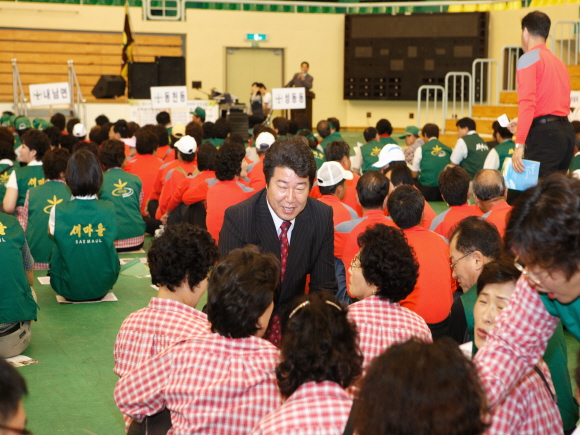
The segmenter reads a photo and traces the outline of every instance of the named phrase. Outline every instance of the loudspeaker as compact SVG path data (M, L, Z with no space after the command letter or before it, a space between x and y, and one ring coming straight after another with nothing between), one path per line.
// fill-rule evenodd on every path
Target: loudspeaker
M134 99L151 99L150 91L150 87L155 86L159 86L158 81L158 64L155 62L148 63L144 62L135 62L129 63L128 76L128 97Z
M124 95L126 83L123 77L119 75L102 75L92 91L92 94L97 98L112 98Z
M231 134L238 134L246 141L249 137L248 131L249 127L249 117L246 113L240 112L232 112L231 109L229 114L228 119L230 123L230 128Z
M155 58L158 65L158 86L186 86L185 61L185 57L175 57L159 56Z

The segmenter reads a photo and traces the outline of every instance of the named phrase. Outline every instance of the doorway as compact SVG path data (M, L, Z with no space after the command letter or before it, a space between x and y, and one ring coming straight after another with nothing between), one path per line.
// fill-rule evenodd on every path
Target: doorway
M228 47L226 50L226 92L238 97L238 101L249 106L251 91L251 84L255 82L259 82L264 84L269 92L274 88L283 87L284 53L284 49L274 48L246 48Z

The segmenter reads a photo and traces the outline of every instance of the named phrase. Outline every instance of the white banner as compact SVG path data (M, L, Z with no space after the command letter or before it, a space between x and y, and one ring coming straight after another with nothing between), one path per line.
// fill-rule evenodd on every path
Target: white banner
M71 94L68 82L61 82L57 83L35 84L29 85L29 92L30 96L29 100L32 107L39 106L64 105L71 104Z
M218 119L219 113L219 107L215 101L211 100L189 100L186 108L175 108L167 110L171 118L172 124L179 123L186 125L193 119L190 113L194 111L197 106L202 107L206 112L206 121L214 122ZM129 117L130 121L135 122L141 126L148 124L157 124L156 115L163 110L152 108L152 100L138 100L132 99L128 101L130 106Z
M150 87L152 108L158 109L182 108L187 107L187 86L171 86L167 87Z
M305 88L301 87L302 88L272 88L272 106L273 110L286 109L306 109L306 103Z

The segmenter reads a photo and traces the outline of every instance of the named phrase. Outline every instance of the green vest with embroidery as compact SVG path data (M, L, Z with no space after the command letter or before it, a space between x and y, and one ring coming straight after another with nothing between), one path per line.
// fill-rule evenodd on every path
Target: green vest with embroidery
M1 267L0 292L2 296L0 302L0 323L9 323L28 320L37 320L37 305L33 298L24 267L22 252L25 241L25 237L21 226L16 218L0 212L0 261Z
M13 165L4 164L0 164L0 201L2 201L5 195L6 189L6 183L8 182L10 175L14 170L15 169Z
M24 206L27 191L31 188L44 184L44 174L42 165L36 165L34 166L27 166L15 169L16 177L18 188L18 197L16 206Z
M576 154L578 155L574 156L571 162L570 167L569 169L571 173L577 170L580 170L580 154Z
M339 132L336 132L332 133L321 141L320 144L323 149L326 150L327 145L333 141L340 140L344 140L340 134Z
M477 171L483 168L484 163L488 153L489 153L489 147L487 144L477 133L466 135L462 138L466 144L468 153L466 158L461 161L460 166L468 172L470 179L472 179Z
M51 209L57 204L62 203L71 199L71 191L65 183L54 181L48 181L42 185L30 190L29 197L28 220L26 234L26 238L30 248L31 253L36 263L48 263L54 244L54 240L48 233L48 224Z
M203 142L209 142L217 148L219 148L221 145L225 140L226 139L216 138L213 138L209 139L204 139Z
M325 159L325 154L320 151L316 149L311 149L312 152L316 163L317 169L318 171L322 165L326 160Z
M431 139L421 146L421 150L422 156L420 164L420 171L418 177L419 182L424 186L434 187L438 187L438 177L440 173L450 162L450 157L453 150L436 139Z
M116 240L122 240L142 236L145 231L145 223L140 212L139 200L142 188L142 183L138 176L128 173L118 167L104 172L103 183L98 195L100 199L108 200L114 204L115 208L118 235Z
M115 210L112 203L102 200L89 200L75 199L68 202L64 202L55 206L55 227L54 234L55 244L50 262L51 270L51 285L56 292L66 298L75 301L95 299L101 298L110 291L117 280L120 268L118 256L114 244L117 234Z
M396 141L389 136L390 137L380 137L380 140L381 144L385 145L389 144L393 144L398 145Z
M377 169L371 166L378 161L378 157L380 152L384 146L383 144L375 140L374 140L360 147L362 158L363 160L362 165L361 172L364 173L370 170Z
M502 171L503 165L505 159L512 156L514 152L515 143L511 139L501 143L494 147L499 157L499 166L498 170Z

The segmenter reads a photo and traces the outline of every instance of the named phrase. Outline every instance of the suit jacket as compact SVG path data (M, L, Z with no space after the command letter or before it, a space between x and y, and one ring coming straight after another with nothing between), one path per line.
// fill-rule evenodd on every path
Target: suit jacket
M337 292L337 283L335 275L333 246L334 242L332 208L308 196L306 208L296 217L292 233L284 282L277 288L274 299L276 313L282 312L288 303L296 297L305 293L306 275L310 274L310 293L324 289L333 293ZM280 244L275 226L267 204L266 189L262 189L247 200L228 208L225 213L224 222L220 233L219 246L221 257L227 255L231 250L253 244L257 246L264 252L274 253L280 259Z
M308 90L312 88L313 84L313 77L309 74L308 73L304 79L299 78L300 73L296 73L293 77L291 81L285 86L288 87L305 87L307 91Z

